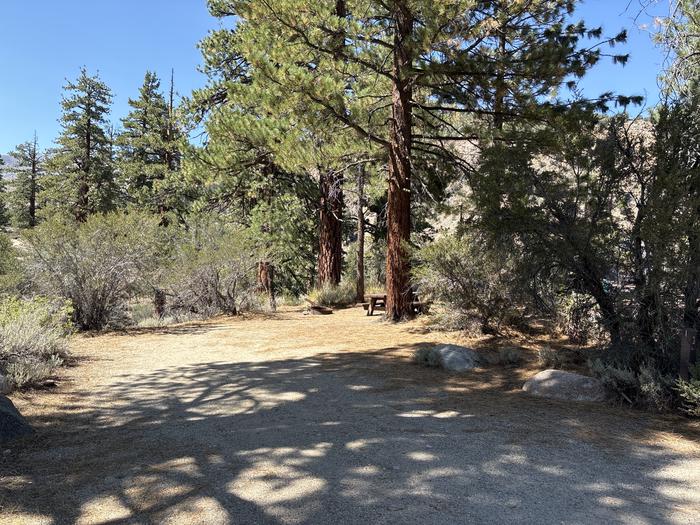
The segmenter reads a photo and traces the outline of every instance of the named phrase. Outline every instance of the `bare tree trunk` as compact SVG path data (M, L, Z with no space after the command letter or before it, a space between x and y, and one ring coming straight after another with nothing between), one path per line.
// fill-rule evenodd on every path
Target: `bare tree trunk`
M356 302L364 302L365 290L364 251L365 249L365 227L364 204L364 181L365 177L364 166L361 166L358 172L357 183L357 258L356 281Z
M700 233L692 230L688 237L690 252L688 270L684 294L684 307L681 337L681 376L688 380L690 366L698 362L698 346L700 342L700 300ZM700 217L700 207L697 213Z
M504 106L506 91L505 76L505 72L503 68L500 68L496 81L496 88L494 106L494 124L497 130L503 130L504 114ZM499 56L502 60L505 59L506 51L506 27L501 27L501 34L499 37Z
M318 269L318 285L322 286L327 284L338 285L341 279L342 265L342 220L343 206L342 177L332 172L322 172L320 176L320 218Z
M413 316L410 286L410 263L405 245L410 241L411 225L411 158L412 136L412 85L407 71L412 63L410 50L407 41L413 30L413 19L406 1L395 1L395 26L393 60L392 113L389 144L389 180L387 222L388 230L386 272L386 283L387 293L386 316L389 320L396 321Z
M153 303L155 312L158 318L162 319L165 315L167 300L166 294L164 290L157 288L154 290Z
M274 312L276 309L276 301L274 285L274 265L268 261L260 261L258 264L258 272L257 277L258 287L258 291L264 293L268 294L270 307Z

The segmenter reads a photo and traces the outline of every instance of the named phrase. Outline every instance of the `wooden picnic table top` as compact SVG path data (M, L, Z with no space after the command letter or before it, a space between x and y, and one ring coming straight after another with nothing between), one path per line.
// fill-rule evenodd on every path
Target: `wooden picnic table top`
M376 294L370 294L367 296L371 299L382 299L386 298L386 294L378 294L374 293Z

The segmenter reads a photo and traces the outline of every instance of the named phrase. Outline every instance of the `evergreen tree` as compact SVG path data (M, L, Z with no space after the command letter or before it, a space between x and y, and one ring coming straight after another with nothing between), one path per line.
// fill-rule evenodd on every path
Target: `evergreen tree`
M57 141L58 147L51 158L50 170L52 175L51 179L47 179L47 198L54 208L68 212L79 222L84 222L91 213L106 211L113 208L116 197L113 167L111 162L112 144L107 118L113 94L97 75L91 77L83 67L77 80L68 82L64 88L66 92L61 103L63 113L60 120L62 131ZM71 193L69 198L65 193L65 189Z
M2 167L4 164L4 160L0 156L0 227L8 224L8 218L6 202L7 194L3 177L4 176Z
M10 155L17 161L10 171L14 173L13 191L10 202L13 221L16 226L22 228L33 228L37 223L38 196L40 189L39 180L42 175L42 169L43 159L38 147L36 132L32 141L18 145Z
M179 169L179 159L178 142L182 136L176 125L174 114L174 87L171 86L169 103L160 90L160 81L155 73L147 72L140 90L138 99L129 99L130 113L122 119L123 131L116 141L120 149L118 157L120 179L128 200L157 213L165 213L169 206L165 185L169 173Z
M214 15L239 17L234 32L222 35L212 44L222 52L228 45L236 49L235 55L255 69L273 77L282 91L303 101L306 114L322 107L327 117L385 150L388 175L387 317L394 320L411 315L410 267L405 245L411 241L411 211L417 167L430 159L446 159L467 171L471 168L454 152L455 141L487 140L508 121L526 119L539 122L546 118L541 111L568 108L567 101L541 102L565 82L581 75L601 57L600 47L581 47L581 38L600 36L600 30L587 30L583 23L566 23L575 8L575 0L540 0L521 2L445 0L441 2L397 0L382 2L375 0L352 0L324 3L301 0L270 2L263 0L213 0L209 2ZM625 35L620 34L608 42L624 41ZM237 61L228 61L226 66L235 68Z
M329 117L327 110L319 106L309 106L307 99L287 90L285 84L285 71L280 68L255 68L241 58L235 42L235 32L223 29L213 32L201 45L205 60L206 70L212 81L208 89L195 94L195 100L211 109L206 125L208 139L206 151L210 168L207 173L215 177L218 171L210 166L227 166L222 175L231 181L239 179L232 172L244 173L257 164L258 169L253 171L261 178L268 179L295 173L310 181L315 181L317 197L314 207L318 218L316 285L338 284L341 278L343 252L344 172L366 153L367 147L342 124ZM242 155L233 154L240 149L232 145L240 142ZM284 188L285 183L282 179L279 183ZM261 195L263 201L268 197Z

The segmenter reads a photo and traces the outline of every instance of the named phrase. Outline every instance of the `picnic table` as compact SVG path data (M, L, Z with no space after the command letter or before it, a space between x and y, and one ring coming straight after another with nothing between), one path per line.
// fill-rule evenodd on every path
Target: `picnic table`
M370 301L363 303L363 307L367 312L367 316L372 316L375 310L386 311L386 306L387 296L384 292L383 294L369 294L367 297ZM421 313L427 311L427 304L422 303L419 299L417 292L413 292L413 303L412 301L413 308L416 313Z

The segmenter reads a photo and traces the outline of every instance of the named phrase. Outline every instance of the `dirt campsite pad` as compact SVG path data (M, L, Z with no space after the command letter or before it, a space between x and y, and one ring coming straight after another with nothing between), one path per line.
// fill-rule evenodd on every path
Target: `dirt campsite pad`
M456 336L423 331L417 323L393 326L352 309L325 316L305 316L296 311L249 319L223 319L208 323L77 338L72 346L76 361L53 388L20 394L12 398L38 431L36 437L0 450L0 522L4 524L167 524L478 523L696 523L700 512L700 449L697 428L683 419L662 419L622 408L541 400L520 392L523 380L536 371L534 364L516 369L493 367L456 375L411 364L412 351L425 344L459 342Z

